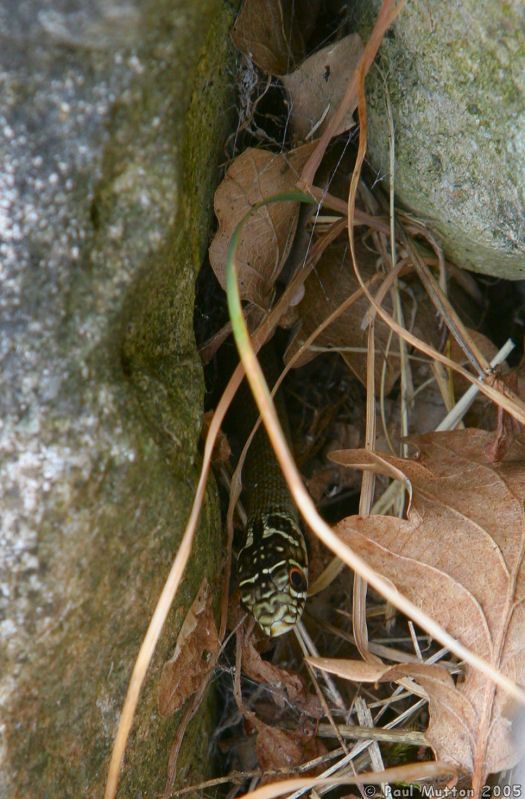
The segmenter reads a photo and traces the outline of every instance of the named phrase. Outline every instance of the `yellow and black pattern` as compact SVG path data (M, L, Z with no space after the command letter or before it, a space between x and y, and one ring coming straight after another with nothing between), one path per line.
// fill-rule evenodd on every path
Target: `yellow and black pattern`
M246 529L246 543L239 555L239 584L242 603L253 615L264 632L271 636L282 635L295 626L301 617L306 600L308 581L308 560L305 542L296 514L287 507L272 507L249 520Z
M242 603L253 615L264 632L271 636L282 635L294 627L301 617L306 599L308 579L308 560L305 540L300 526L298 514L264 428L261 424L247 453L242 474L243 491L242 499L247 518L244 545L239 554L239 583ZM250 391L244 382L238 395L233 409L237 430L243 440L248 437L258 416ZM275 355L270 344L258 354L268 383L273 386L280 371ZM274 400L284 434L290 443L290 430L282 396L279 391Z

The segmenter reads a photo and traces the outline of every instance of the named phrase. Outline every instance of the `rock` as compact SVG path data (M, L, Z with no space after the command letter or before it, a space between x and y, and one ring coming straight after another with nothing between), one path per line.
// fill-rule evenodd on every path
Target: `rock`
M366 81L369 119L368 158L379 179L389 178L389 145L385 93L385 82L391 99L395 129L395 189L399 202L427 221L441 239L448 255L459 266L503 278L525 279L525 10L520 0L483 2L456 0L445 3L407 3L381 45L379 61L381 72L373 67ZM380 4L379 0L358 0L351 12L363 37L368 35Z
M199 466L197 450L204 387L192 327L195 276L206 250L213 189L230 107L229 38L232 10L218 0L75 0L69 3L8 0L0 11L2 90L0 128L3 169L0 174L0 353L2 368L0 447L2 460L0 541L1 693L5 735L0 757L0 795L27 799L102 796L111 744L134 661L187 519ZM121 796L157 795L165 783L167 758L177 719L160 720L156 711L157 680L163 660L172 652L178 629L205 573L215 585L220 575L220 529L213 490L204 508L190 569L148 675L125 764ZM186 782L206 774L210 705L194 723L179 762Z

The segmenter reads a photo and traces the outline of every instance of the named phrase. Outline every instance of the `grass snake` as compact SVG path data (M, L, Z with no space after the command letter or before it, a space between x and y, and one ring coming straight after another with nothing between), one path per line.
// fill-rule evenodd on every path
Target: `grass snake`
M247 517L244 542L238 558L239 585L242 603L252 614L263 631L271 636L279 636L293 628L301 617L306 599L308 580L308 558L304 536L300 526L298 514L262 423L254 436L248 451L242 473L243 490L242 498ZM246 440L257 418L255 403L244 380L234 406L235 424L240 435ZM272 345L266 345L258 357L271 389L279 374L279 367ZM274 401L284 433L290 444L290 430L283 399L279 391Z

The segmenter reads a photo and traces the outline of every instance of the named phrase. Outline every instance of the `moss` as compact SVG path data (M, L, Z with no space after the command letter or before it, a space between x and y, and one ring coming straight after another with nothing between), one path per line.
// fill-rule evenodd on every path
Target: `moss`
M228 35L233 13L219 0L201 0L193 3L159 0L149 3L142 17L142 42L138 57L143 69L114 105L100 174L88 211L93 228L86 267L73 274L70 302L62 348L69 353L78 341L79 308L90 308L86 328L96 344L85 359L72 366L64 401L71 418L65 423L58 404L43 433L51 442L65 436L70 452L81 453L83 465L71 479L67 501L58 498L45 506L39 537L41 568L62 592L51 593L50 630L26 663L11 715L10 751L19 799L101 796L119 712L138 649L188 516L199 467L197 448L204 386L193 336L194 281L207 246L213 194L221 148L229 121L223 110L233 102L227 66L232 57ZM120 797L157 796L164 786L168 754L179 718L160 719L156 711L156 689L161 667L173 648L180 625L205 573L213 584L220 580L222 549L216 497L212 486L208 494L188 571L149 672L127 755ZM178 763L181 778L201 779L208 766L208 734L213 714L213 699L209 699L191 726ZM88 414L92 432L82 438L75 426L75 411Z
M382 75L373 68L367 78L368 122L368 158L378 175L389 175L389 145L386 112L384 77L393 108L396 164L395 183L398 202L418 214L440 233L449 258L461 266L513 279L522 278L525 241L523 234L523 142L517 122L525 113L521 76L525 63L525 48L520 3L487 3L482 7L470 0L466 3L430 4L407 4L381 46L379 59ZM358 1L352 11L355 25L366 39L381 3Z

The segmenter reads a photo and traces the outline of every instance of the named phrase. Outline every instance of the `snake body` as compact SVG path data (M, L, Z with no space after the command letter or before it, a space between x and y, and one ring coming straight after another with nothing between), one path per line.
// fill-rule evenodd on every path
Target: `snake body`
M239 554L239 585L242 603L252 614L263 631L271 636L282 635L294 627L301 617L306 599L308 580L308 560L307 551L297 512L263 426L261 423L248 451L243 470L243 502L247 515L244 544ZM241 392L237 408L240 404L247 436L257 418L253 401L246 388ZM268 382L272 386L278 374L277 362L271 347L264 347L259 357ZM282 428L289 442L290 432L283 399L278 392L275 402Z

